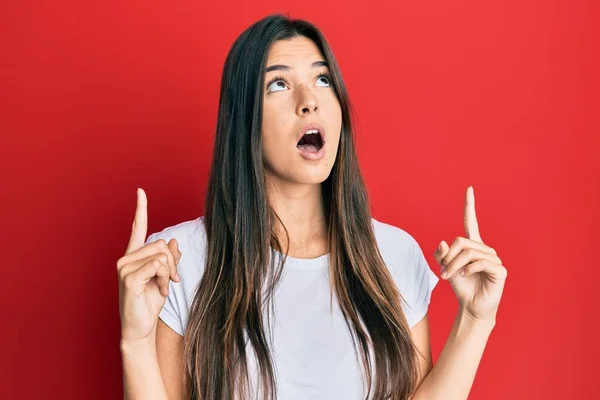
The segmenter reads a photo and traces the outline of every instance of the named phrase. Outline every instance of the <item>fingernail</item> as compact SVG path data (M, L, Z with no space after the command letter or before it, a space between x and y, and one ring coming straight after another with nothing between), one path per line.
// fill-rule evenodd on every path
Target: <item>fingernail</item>
M438 246L438 251L440 251L441 253L442 249L442 242L440 242L440 244Z
M441 276L442 276L443 279L446 279L448 275L449 274L445 271L444 271Z

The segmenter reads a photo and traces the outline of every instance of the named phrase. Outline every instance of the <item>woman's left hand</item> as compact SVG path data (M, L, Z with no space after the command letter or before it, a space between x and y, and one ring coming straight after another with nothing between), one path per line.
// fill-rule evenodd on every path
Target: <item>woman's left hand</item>
M494 249L484 244L480 235L475 210L475 202L473 189L470 185L466 192L464 222L466 237L457 237L449 248L445 241L441 242L434 255L436 260L442 267L442 279L448 279L458 299L461 310L476 320L495 321L507 274L507 270Z

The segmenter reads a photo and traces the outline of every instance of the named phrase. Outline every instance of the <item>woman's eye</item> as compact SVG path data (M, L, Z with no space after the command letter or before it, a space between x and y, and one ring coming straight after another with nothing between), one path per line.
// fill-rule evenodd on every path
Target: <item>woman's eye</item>
M276 80L273 81L268 85L267 90L269 92L276 92L284 90L287 88L286 84L284 80L275 78ZM328 87L331 85L329 76L322 75L318 77L316 82L317 86L321 86Z
M322 82L324 82L325 87L330 85L330 81L328 77L326 76L321 76L317 79L317 83Z
M270 92L274 92L284 90L286 87L285 82L281 80L277 80L270 84L267 89Z

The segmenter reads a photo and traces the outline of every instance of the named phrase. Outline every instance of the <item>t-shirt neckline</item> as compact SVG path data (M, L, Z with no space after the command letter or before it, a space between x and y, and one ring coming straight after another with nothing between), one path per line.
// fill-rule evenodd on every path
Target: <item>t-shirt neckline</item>
M325 254L315 258L300 258L292 257L288 255L285 262L284 267L287 268L301 270L310 270L322 268L329 266L329 253ZM282 253L274 249L275 255L281 258L284 257Z

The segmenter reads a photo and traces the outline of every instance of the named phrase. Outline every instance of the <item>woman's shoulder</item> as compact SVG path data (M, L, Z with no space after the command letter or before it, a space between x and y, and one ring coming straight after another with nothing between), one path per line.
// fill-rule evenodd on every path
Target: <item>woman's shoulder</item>
M419 277L423 271L419 271L423 266L422 262L424 258L422 250L415 238L405 230L397 226L379 221L373 219L373 223L378 247L383 259L393 276L397 281L402 283L411 282Z
M176 238L181 255L177 269L181 277L181 282L170 281L169 286L171 290L169 298L161 315L164 321L170 321L169 325L181 334L183 328L187 323L187 316L200 281L204 272L206 256L206 235L204 225L204 219L202 216L192 220L187 220L164 228L148 236L146 243L162 239L168 243L171 239ZM173 320L169 318L169 309L171 316L176 315L180 319L177 325L173 325Z
M168 242L174 238L177 240L178 245L183 257L183 254L203 256L206 248L206 234L204 224L204 215L197 218L180 222L176 224L165 227L161 230L153 233L148 236L146 243L153 242L157 240L162 239Z
M372 223L377 243L383 256L392 257L412 253L418 244L415 238L405 230L397 226L377 220L372 217Z
M403 306L409 323L411 327L419 321L427 311L432 292L439 279L433 272L426 260L421 247L413 236L406 231L396 226L373 220L375 231L380 252L394 279L403 298Z
M202 216L192 220L187 220L164 228L148 236L146 243L150 243L161 239L167 242L176 238L181 255L177 268L181 278L180 282L169 281L169 295L160 314L160 318L175 331L183 335L188 322L190 309L203 273L206 248L206 237L204 225L204 219Z

